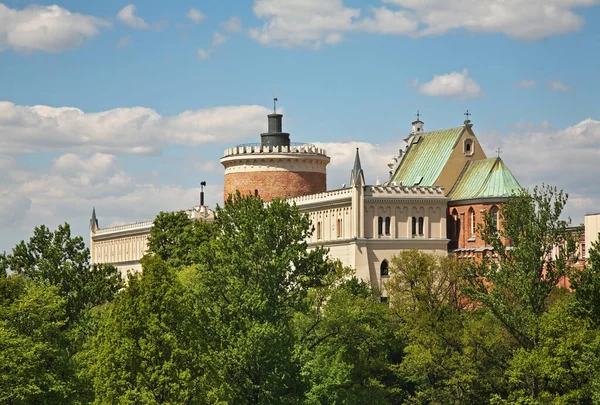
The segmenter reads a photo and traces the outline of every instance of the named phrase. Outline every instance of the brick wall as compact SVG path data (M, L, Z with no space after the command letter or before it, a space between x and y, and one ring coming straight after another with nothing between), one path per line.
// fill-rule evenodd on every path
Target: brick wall
M451 240L450 245L450 249L465 248L479 248L487 246L477 232L478 226L483 225L484 211L488 211L495 207L500 208L500 204L488 203L483 204L471 204L448 207L448 238ZM474 235L471 229L471 219L470 215L471 209L475 216ZM455 209L458 217L458 229L457 229L453 214Z
M224 198L226 199L229 194L233 194L238 190L244 194L254 194L257 189L258 193L264 201L270 201L277 197L282 198L296 197L306 195L320 193L326 191L326 173L302 172L278 171L260 172L230 173L225 175L224 182Z

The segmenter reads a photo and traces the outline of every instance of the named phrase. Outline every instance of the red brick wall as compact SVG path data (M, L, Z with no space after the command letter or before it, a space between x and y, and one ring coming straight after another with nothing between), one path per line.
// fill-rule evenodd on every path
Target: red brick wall
M224 199L227 199L229 194L233 194L238 190L243 194L254 194L256 189L264 201L270 201L277 197L282 198L288 198L324 192L326 191L326 173L304 172L274 171L264 172L250 172L230 173L225 175L224 184Z
M450 249L463 248L479 248L487 246L477 232L478 225L483 225L484 212L481 210L490 211L494 206L500 209L500 204L487 203L483 204L471 204L448 207L448 238L451 240L450 245ZM469 213L471 207L475 214L475 234L473 239L471 229L471 221ZM458 230L458 237L455 232L456 230L453 214L455 209L458 214L459 223ZM501 227L501 222L499 219L500 225Z

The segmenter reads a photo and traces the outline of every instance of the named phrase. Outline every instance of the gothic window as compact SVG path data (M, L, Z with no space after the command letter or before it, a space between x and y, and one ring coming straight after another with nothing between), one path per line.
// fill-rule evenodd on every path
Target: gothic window
M453 229L453 236L456 238L458 238L460 233L460 224L458 216L458 213L456 209L454 209L452 213Z
M417 234L417 221L416 217L412 217L412 234L413 236Z
M391 221L390 217L386 217L385 220L385 233L386 235L390 235Z
M473 208L470 208L469 211L469 217L470 225L471 237L475 237L476 222L475 219L475 212Z
M493 206L490 211L491 215L492 222L494 229L498 230L498 222L499 224L498 217L498 208L495 206Z
M419 217L418 221L418 225L419 235L423 236L424 234L424 219L423 217Z
M342 219L338 219L337 222L337 237L340 238L342 237Z
M318 240L322 239L321 228L321 222L318 222L317 225L317 238Z
M378 235L380 235L380 237L383 233L383 217L378 217Z
M380 276L388 276L389 274L389 264L387 260L383 260L383 261L380 266Z

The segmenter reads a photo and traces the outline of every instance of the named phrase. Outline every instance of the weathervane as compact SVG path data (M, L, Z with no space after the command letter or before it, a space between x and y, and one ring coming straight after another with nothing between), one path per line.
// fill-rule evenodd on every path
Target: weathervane
M278 98L274 98L273 100L274 104L274 114L276 114L276 104L278 100Z

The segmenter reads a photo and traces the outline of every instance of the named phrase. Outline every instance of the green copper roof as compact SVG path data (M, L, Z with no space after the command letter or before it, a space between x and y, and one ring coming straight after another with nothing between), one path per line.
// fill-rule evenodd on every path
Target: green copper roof
M521 188L518 182L500 158L489 158L479 160L471 161L466 164L456 183L448 195L453 200L464 200L499 197L507 197L520 190Z
M434 183L441 173L462 133L465 128L461 127L423 133L415 135L407 153L393 177L391 181L401 183L406 186L418 185L423 186L434 186ZM414 142L419 139L417 143Z

